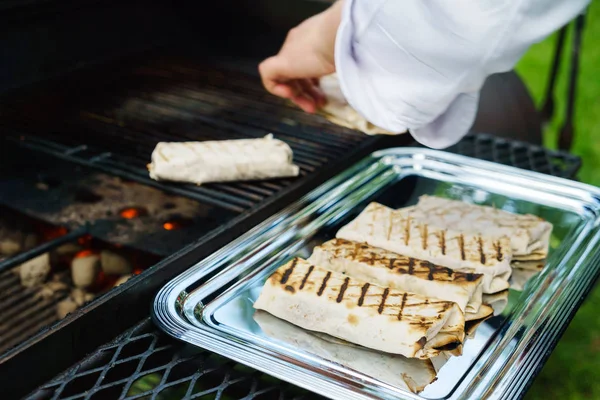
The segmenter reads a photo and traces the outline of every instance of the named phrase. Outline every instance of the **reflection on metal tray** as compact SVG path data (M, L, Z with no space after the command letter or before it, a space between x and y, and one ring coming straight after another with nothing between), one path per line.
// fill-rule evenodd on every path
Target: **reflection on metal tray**
M579 297L588 290L600 272L598 218L600 191L591 186L442 152L415 148L379 151L327 183L176 278L160 291L155 301L154 318L161 328L174 337L208 349L313 391L338 399L391 397L417 399L517 398L531 379L540 362L541 355L554 345ZM396 208L414 204L421 194L433 194L474 203L491 205L511 212L536 214L554 224L550 253L545 270L527 281L519 280L521 292L510 289L508 304L501 313L480 326L474 338L466 342L462 356L427 364L407 364L406 359L348 347L322 337L317 338L288 324L278 324L255 313L252 305L267 277L278 267L295 256L308 257L313 247L333 237L339 228L353 218L372 200ZM385 369L365 368L353 354L368 353L365 357L379 357L382 363L409 368L391 375ZM429 376L432 367L436 370L437 380ZM414 393L424 382L425 389L418 395Z

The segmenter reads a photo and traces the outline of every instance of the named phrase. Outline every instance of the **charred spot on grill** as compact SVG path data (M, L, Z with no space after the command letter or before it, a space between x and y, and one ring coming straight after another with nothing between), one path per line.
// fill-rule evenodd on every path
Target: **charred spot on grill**
M458 240L461 255L461 259L464 260L466 259L465 251L465 247L464 238L463 234L460 234Z
M442 254L445 255L446 253L446 244L445 235L446 231L445 230L441 230L443 231L440 231L439 236L440 246Z
M423 250L426 250L428 246L428 226L427 224L423 224L422 227L422 234L421 232L422 238L422 246Z
M311 265L302 280L300 285L299 290L302 290L304 287L310 275L313 271L315 267L312 265Z
M295 293L296 291L294 287L290 285L286 285L285 288L285 290L291 293Z
M419 348L419 349L423 349L427 342L427 338L424 336L423 335L416 343Z
M401 306L400 305L400 310L397 317L398 321L401 321L402 319L403 313L405 306L407 298L407 293L404 293L402 297Z
M361 306L363 305L364 301L364 299L370 286L370 284L369 283L365 283L362 287L361 290L361 294L358 300L358 305Z
M340 289L340 291L337 297L336 302L339 303L343 300L344 294L348 287L350 279L349 277L346 277Z
M290 266L284 272L280 281L281 284L286 284L294 270L298 260L296 257L292 262Z
M461 344L461 342L459 341L455 341L438 347L433 348L436 350L441 351L451 351L457 349Z
M415 260L414 258L409 258L408 263L408 273L409 275L413 275L414 274L414 270Z
M478 239L478 250L480 254L480 262L485 265L486 261L486 258L483 247L483 240L481 236L479 236Z
M318 296L321 296L326 288L327 287L327 283L331 275L331 273L332 272L328 271L324 278L320 287L317 293Z
M381 297L381 301L378 308L378 313L381 315L385 307L385 303L387 298L389 294L389 288L385 288L385 289Z

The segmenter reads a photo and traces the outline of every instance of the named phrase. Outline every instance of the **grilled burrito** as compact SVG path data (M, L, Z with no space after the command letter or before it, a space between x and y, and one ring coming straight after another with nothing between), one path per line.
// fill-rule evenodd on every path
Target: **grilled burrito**
M497 209L493 207L470 204L460 201L425 195L420 197L418 204L414 207L409 207L412 217L420 221L433 224L442 228L451 228L455 230L477 234L484 234L488 236L507 236L510 240L513 260L540 260L546 258L548 251L553 225L537 216L529 214L516 214Z
M296 258L275 271L266 282L259 297L254 304L254 308L266 311L275 316L305 329L325 333L334 337L369 348L411 358L429 359L444 351L449 351L461 346L465 336L463 314L458 306L453 302L433 300L415 294L382 287L313 265L302 259Z
M345 366L388 384L417 394L436 379L436 371L431 361L406 358L402 356L383 353L338 341L334 338L315 335L260 310L254 314L254 319L266 335L291 345L295 348L317 355L322 358Z
M429 262L408 257L362 243L354 242L342 239L333 239L315 248L308 262L364 281L399 290L411 292L422 296L455 302L466 314L464 319L469 320L471 316L479 319L478 313L482 304L482 285L483 275L456 271L446 267L441 267Z
M338 231L336 237L377 247L410 257L420 259L455 270L473 272L483 274L483 293L494 293L507 289L511 270L510 264L512 256L509 239L470 234L437 227L431 224L414 220L409 214L402 210L394 210L377 203L370 203L359 216Z
M299 167L293 164L293 151L285 142L272 138L272 134L260 139L250 139L196 142L162 142L158 143L152 154L152 161L148 167L151 179L168 181L189 182L200 185L211 182L242 181L297 176L299 172Z
M380 128L374 125L367 120L349 105L341 90L336 73L320 78L320 87L326 97L327 102L318 112L330 121L336 124L350 129L357 130L369 135L383 134L390 135L395 134Z

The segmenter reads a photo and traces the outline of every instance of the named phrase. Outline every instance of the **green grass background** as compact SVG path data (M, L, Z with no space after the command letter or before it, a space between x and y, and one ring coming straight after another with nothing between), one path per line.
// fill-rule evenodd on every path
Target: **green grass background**
M591 399L600 399L600 288L598 284L578 312L545 366L524 399L529 400L563 399L568 400ZM575 138L572 152L582 157L583 166L579 174L579 180L600 187L600 5L596 0L588 10L581 54L574 122L575 130ZM557 35L554 34L546 40L532 47L517 66L517 71L524 80L539 107L541 107L549 73ZM571 44L572 38L569 31L566 39L557 88L555 92L555 114L553 120L545 129L544 142L547 147L556 148L557 136L564 119Z

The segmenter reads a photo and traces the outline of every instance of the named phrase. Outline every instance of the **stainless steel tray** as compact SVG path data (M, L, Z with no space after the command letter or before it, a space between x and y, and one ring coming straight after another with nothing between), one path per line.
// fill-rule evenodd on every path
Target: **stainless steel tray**
M518 398L538 370L571 318L582 294L587 293L600 273L598 216L600 192L597 188L570 181L438 151L418 148L400 148L375 153L253 229L168 283L157 295L153 311L154 320L164 331L174 337L215 352L320 394L337 399L389 398L414 399L439 399ZM555 224L546 268L527 282L522 291L510 290L508 304L501 313L480 326L474 339L466 341L463 355L447 361L436 359L434 365L437 378L418 395L410 391L427 377L429 365L416 364L406 359L346 346L315 336L267 315L255 315L252 305L267 277L280 265L295 256L308 257L314 246L333 237L338 228L357 215L367 203L374 200L395 208L415 203L421 194L433 194L497 207L514 212L536 214Z

